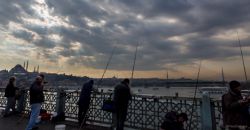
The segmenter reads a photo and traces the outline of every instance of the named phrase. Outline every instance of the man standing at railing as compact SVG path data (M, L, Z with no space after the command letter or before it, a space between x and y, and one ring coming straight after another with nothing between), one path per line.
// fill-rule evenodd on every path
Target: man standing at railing
M244 100L241 94L241 84L237 81L232 81L229 83L230 87L229 92L223 95L222 98L222 108L223 120L224 126L246 126L249 121L249 119L248 106L250 102L250 98L248 97L245 99Z
M129 100L131 100L131 94L129 86L129 79L124 79L121 83L116 86L114 92L114 101L115 109L116 125L116 130L123 130L124 126L124 123L126 119L128 106L129 104Z
M91 97L91 93L92 89L94 91L98 91L94 88L93 87L94 82L93 80L89 80L88 82L84 84L81 90L81 91L78 103L79 107L77 108L79 108L78 115L78 121L79 125L86 125L86 115L90 105Z
M26 130L32 130L35 125L37 117L39 116L42 103L43 101L44 103L44 98L43 89L44 85L43 80L44 78L40 76L37 76L35 80L35 82L33 82L30 88L30 98L31 112L30 119L26 128Z

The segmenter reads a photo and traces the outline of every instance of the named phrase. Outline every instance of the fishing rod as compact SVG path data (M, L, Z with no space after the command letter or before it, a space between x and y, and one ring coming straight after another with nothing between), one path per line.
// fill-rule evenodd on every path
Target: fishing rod
M137 57L138 48L139 44L139 41L136 46L136 51L135 52L133 65L132 69L131 80L133 79L135 66L136 61Z
M240 39L238 34L238 30L237 33L237 34L239 46L240 49L242 62L244 70L245 77L246 83L248 79L247 77L247 74L245 65L243 53Z
M102 81L107 70L112 58L115 51L116 46L114 46L112 50L111 54L108 60L105 68L101 78L98 84L97 83L97 88L98 88ZM84 124L84 120L86 120L88 115L88 110L89 112L90 107L89 107L86 113L86 114L83 119L82 123L80 124L79 129L80 130L82 129ZM89 106L90 106L91 106L93 102L91 101Z
M191 110L191 114L190 121L188 126L188 130L191 130L192 117L193 117L194 110L194 106L196 97L197 91L199 80L200 73L202 62L200 61L198 72L196 82L195 91L193 99L192 109Z
M225 79L223 67L222 68L222 72L221 70L222 75L222 79L223 87L225 87Z
M167 75L166 76L167 80L166 87L169 88L169 76L168 67L166 71Z
M102 76L97 85L97 89L99 87L102 81L107 70L112 58L115 51L116 46L114 46L112 50L111 54L108 60L103 73Z
M97 88L98 88L102 81L107 70L112 58L115 51L116 46L114 46L112 50L111 54L108 60L105 68L101 78L97 86Z

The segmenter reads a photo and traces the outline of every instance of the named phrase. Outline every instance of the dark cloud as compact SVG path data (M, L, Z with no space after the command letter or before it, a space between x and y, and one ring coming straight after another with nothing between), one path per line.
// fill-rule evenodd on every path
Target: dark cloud
M3 25L8 25L8 24L10 21L20 23L24 21L22 21L22 17L23 15L27 15L31 16L34 15L34 10L33 10L30 5L34 2L31 0L11 0L13 1L5 0L1 0L0 3L0 23Z
M191 58L203 60L203 59L212 60L222 60L226 57L229 57L234 56L239 54L239 52L238 50L234 50L226 48L225 43L231 41L222 41L214 40L207 38L199 38L201 39L190 40L190 42L187 47L188 52L183 57L189 58L189 59Z
M134 10L133 11L139 14L142 14L147 17L167 16L169 16L183 18L179 16L183 16L186 14L194 7L193 2L192 4L190 0L174 0L176 1L168 0L153 0L155 1L149 0L137 0L136 2L132 0L122 0L121 3L123 3L128 11Z
M249 25L250 15L249 11L250 1L246 0L237 1L233 0L210 1L206 0L201 1L197 0L140 0L100 1L76 0L72 1L64 0L46 0L46 4L42 6L48 6L50 15L58 18L69 26L59 25L48 26L30 22L26 23L22 20L26 18L41 19L31 6L37 3L30 1L15 1L11 3L7 1L0 1L0 24L6 26L11 21L20 24L29 31L14 31L13 36L27 41L44 50L42 56L47 58L54 62L61 57L67 57L67 64L79 66L84 65L96 68L102 68L105 66L113 47L117 46L111 63L110 68L120 70L127 70L131 69L133 61L136 44L140 42L136 64L138 70L155 70L164 69L166 64L173 64L177 65L192 64L196 61L201 59L208 60L222 60L239 55L238 44L237 39L231 40L219 39L213 38L218 34L238 29L244 30L249 36L250 30ZM242 46L247 48L250 44L249 37L242 40ZM52 49L56 47L64 48L56 52L56 55L51 55ZM53 34L59 35L62 40L56 40L49 38ZM80 48L74 49L73 43L80 43ZM32 34L37 34L41 39L34 39ZM185 40L170 40L174 37L181 38Z
M52 13L55 15L60 15L68 18L71 24L75 25L80 26L80 27L84 25L83 18L86 17L90 18L94 20L99 20L102 16L107 15L105 12L92 3L87 1L79 0L75 0L74 2L66 0L61 0L60 2L56 0L46 0L46 2L51 9L53 9L54 12Z
M31 42L34 38L34 34L33 34L30 32L23 30L17 30L13 32L13 34L16 38L20 38L27 41L27 42Z
M59 57L60 59L59 55L58 55L55 53L54 52L52 49L46 48L48 49L43 49L37 50L37 58L36 56L37 60L42 60L43 62L46 61L53 63L56 63L57 65L58 62Z
M50 39L45 37L42 37L42 39L40 39L32 43L38 47L44 48L48 48L53 49L56 45L57 43Z
M50 32L50 28L49 30L46 26L36 25L29 23L30 24L25 24L24 27L30 30L31 31L32 31L40 35L47 35L52 34Z

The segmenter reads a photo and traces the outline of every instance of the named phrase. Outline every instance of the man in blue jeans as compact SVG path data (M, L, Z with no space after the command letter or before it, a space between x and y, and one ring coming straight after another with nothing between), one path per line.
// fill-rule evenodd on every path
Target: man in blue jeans
M37 117L39 116L42 103L43 101L44 103L44 98L43 89L44 85L43 81L43 77L39 76L37 76L35 82L33 83L32 84L30 88L30 96L31 112L30 119L26 128L26 130L32 130L35 125Z

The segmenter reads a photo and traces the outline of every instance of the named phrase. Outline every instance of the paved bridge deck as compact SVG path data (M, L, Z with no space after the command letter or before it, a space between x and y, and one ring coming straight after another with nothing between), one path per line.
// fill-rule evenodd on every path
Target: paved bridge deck
M0 117L0 130L25 130L25 128L28 122L28 118L22 118L21 116L15 115L11 115L13 116L5 117ZM55 130L55 126L56 124L49 122L43 122L38 125L39 129L40 130ZM66 121L58 123L61 124L65 124L66 126L66 130L79 130L77 123ZM110 130L110 129L103 127L91 125L87 125L84 129L83 127L82 130Z

